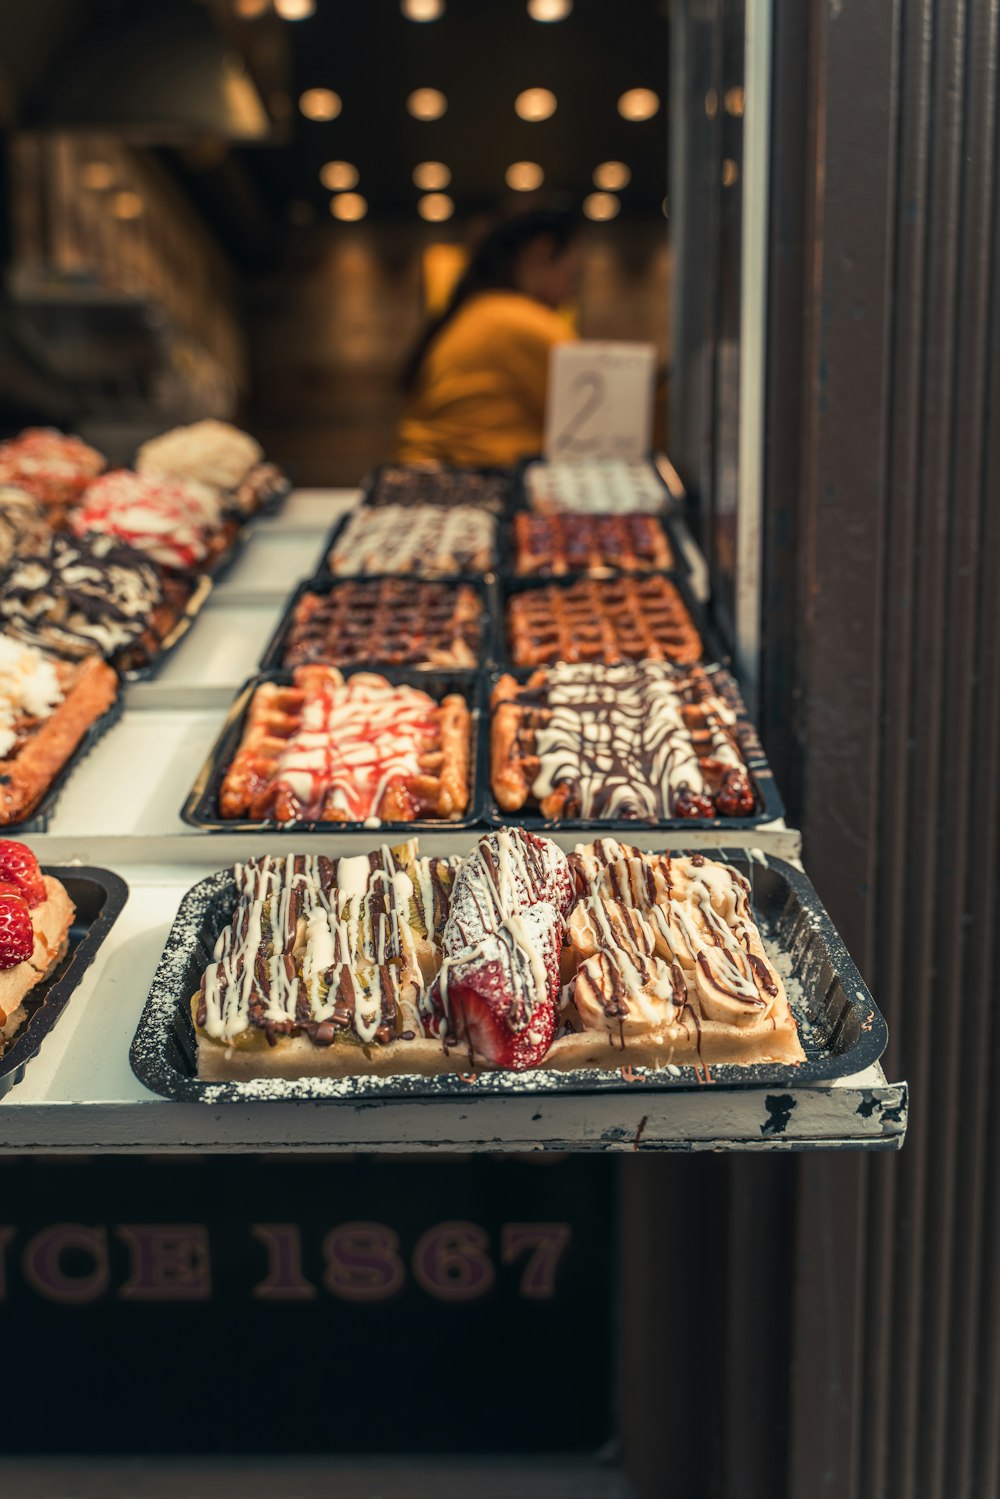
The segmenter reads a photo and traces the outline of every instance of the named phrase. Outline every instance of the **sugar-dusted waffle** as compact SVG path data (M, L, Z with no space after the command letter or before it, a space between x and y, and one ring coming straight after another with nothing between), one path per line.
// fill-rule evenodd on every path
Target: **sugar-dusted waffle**
M234 870L239 900L229 924L221 933L191 1009L197 1034L199 1077L211 1079L268 1076L286 1077L440 1070L441 1043L428 1036L420 1007L421 997L437 970L455 860L418 857L416 841L356 857L295 856L254 859Z
M104 456L80 439L49 428L27 428L16 437L0 445L0 484L13 485L28 492L45 507L54 523L61 523L66 508L76 503L86 488L106 466Z
M497 514L502 513L509 483L503 476L470 469L450 468L435 464L420 465L386 465L380 469L366 498L366 504L378 507L389 505L411 506L428 504L473 506Z
M211 487L217 493L222 509L241 516L251 515L289 488L287 478L277 466L263 461L263 449L253 437L228 423L213 419L206 419L187 425L174 428L143 444L136 456L136 470L146 476L167 476Z
M50 656L25 643L0 634L0 825L24 820L34 810L90 726L108 709L117 695L118 680L114 671L96 656L76 664Z
M374 661L388 666L413 664L458 668L474 668L480 659L485 614L479 593L468 585L395 577L376 579L346 579L325 593L307 591L299 600L284 645L282 665L288 667L312 663L340 665Z
M671 568L673 564L673 555L661 522L656 517L641 513L614 515L570 513L539 514L521 511L513 517L514 547L514 572L521 576L551 577L574 573L603 576L619 572L637 572Z
M757 802L740 752L737 716L710 675L699 667L682 670L661 662L646 661L615 666L561 663L535 671L524 686L507 674L494 685L491 703L491 781L499 807L508 814L527 810L551 819L632 819L649 821L753 815Z
M780 976L769 959L752 915L749 882L730 866L697 854L688 857L646 854L604 838L569 855L578 896L567 922L566 999L561 1035L544 1065L562 1068L608 1065L610 1052L624 1053L633 1066L770 1062L799 1063L805 1059Z
M354 512L335 541L327 562L331 572L340 575L411 573L433 575L464 573L481 574L494 567L496 522L489 513L471 506L388 505L381 507L364 507Z
M661 512L668 496L653 466L647 461L634 461L611 458L530 463L525 470L524 483L530 508L545 512L568 511L598 513Z
M613 663L651 658L688 665L701 659L705 647L675 584L659 574L579 579L569 585L530 586L508 597L506 616L510 660L517 666L533 666L556 661Z
M66 951L75 908L63 884L41 872L34 854L22 843L0 839L0 1056L4 1053L27 1018L25 1005L37 985L56 967Z
M295 668L291 685L263 682L253 693L238 749L221 783L218 806L222 817L293 821L409 822L424 818L456 819L465 811L469 796L471 714L463 697L450 693L440 702L411 686L393 686L382 676L364 672L345 678L334 668L314 665Z

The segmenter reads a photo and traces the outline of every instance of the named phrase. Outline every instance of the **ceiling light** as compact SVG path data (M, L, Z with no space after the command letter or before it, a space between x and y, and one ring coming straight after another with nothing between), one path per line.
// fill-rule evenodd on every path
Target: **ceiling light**
M612 219L618 215L620 208L620 202L618 198L611 194L603 192L595 192L586 197L583 204L583 210L585 215L592 220L599 221L604 221Z
M322 185L331 191L340 191L349 190L355 187L359 180L359 173L356 167L349 162L334 160L326 163L321 169L319 174Z
M430 121L438 119L444 115L447 109L447 99L441 91L433 88L419 88L411 93L407 100L407 109L413 118L423 121Z
M424 191L431 192L446 188L451 182L451 172L445 163L434 161L427 161L418 164L413 170L412 177L415 186Z
M621 116L628 121L644 121L650 119L658 112L660 105L659 97L653 90L645 88L637 88L625 92L618 101L618 109Z
M258 18L268 11L270 0L234 0L234 11L242 19L248 20Z
M368 204L364 197L356 193L347 192L331 198L330 211L333 216L345 222L353 222L361 219L367 214Z
M84 187L89 190L103 192L111 188L114 183L114 173L110 164L99 159L85 162L81 170L81 179Z
M529 192L533 191L541 186L544 180L544 172L539 164L528 161L512 163L506 170L505 179L507 186L513 190Z
M342 110L342 101L339 95L327 88L311 88L302 93L299 100L299 106L302 113L308 119L321 122L330 121L339 116Z
M116 218L128 221L138 219L142 214L144 205L142 199L137 193L130 191L120 191L114 195L111 205L111 211Z
M556 97L550 90L543 88L530 88L519 94L515 101L515 111L521 119L531 122L538 122L549 118L555 112L557 105Z
M441 222L450 218L454 211L454 202L448 195L441 193L432 193L419 198L417 205L418 211L422 218L430 222Z
M537 22L557 22L566 18L572 12L572 0L528 0L527 8L529 16Z
M408 19L415 22L431 22L440 18L445 9L444 0L401 0L400 8L404 16Z
M608 191L619 191L628 185L631 179L631 171L625 163L618 161L608 161L601 164L594 170L593 177L594 184L597 188Z
M283 19L287 21L299 21L310 18L315 12L315 0L273 0L275 12Z

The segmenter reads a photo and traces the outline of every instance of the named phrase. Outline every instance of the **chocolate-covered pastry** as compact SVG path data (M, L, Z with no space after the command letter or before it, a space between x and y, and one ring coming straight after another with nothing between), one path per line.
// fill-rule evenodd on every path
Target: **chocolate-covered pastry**
M44 514L34 497L22 487L11 485L0 485L0 570L7 568L15 558L47 547L50 529Z
M139 553L109 536L92 536L83 541L56 533L46 549L19 559L0 584L0 623L5 632L75 660L96 653L108 657L133 643L147 630L152 615L162 604L162 590L158 568Z

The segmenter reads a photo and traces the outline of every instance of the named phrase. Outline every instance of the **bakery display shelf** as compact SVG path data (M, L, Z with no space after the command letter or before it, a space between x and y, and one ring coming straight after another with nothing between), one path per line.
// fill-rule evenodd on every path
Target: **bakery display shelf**
M635 1089L603 1094L481 1096L330 1103L268 1101L215 1107L159 1099L139 1082L129 1067L128 1053L162 950L185 891L223 864L221 840L200 839L169 864L158 847L135 842L132 861L117 868L130 887L129 901L58 1026L20 1084L0 1104L0 1150L7 1152L256 1152L268 1150L319 1153L358 1149L384 1151L667 1150L806 1150L835 1148L896 1149L906 1133L906 1083L889 1083L878 1063L851 1077L818 1084L730 1091L709 1086L668 1096ZM46 864L56 862L59 841L42 838L35 845Z
M213 701L218 700L219 689L225 689L220 701L227 703L240 683L255 670L257 661L274 627L274 621L282 606L278 603L244 603L211 600L201 613L196 628L191 630L163 664L153 680L138 682L127 698L130 705L145 702L152 704L183 689L200 690L206 695L215 694Z
M319 571L326 532L321 529L298 530L281 528L280 518L270 523L260 523L252 528L242 552L215 587L214 598L219 603L281 603L303 576L310 576Z

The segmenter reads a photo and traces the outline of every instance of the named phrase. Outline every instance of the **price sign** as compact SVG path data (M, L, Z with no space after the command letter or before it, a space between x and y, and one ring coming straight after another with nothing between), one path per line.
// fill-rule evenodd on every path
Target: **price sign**
M551 460L598 458L641 459L650 451L655 358L655 346L637 343L582 341L556 345L551 352L546 427L545 456Z

